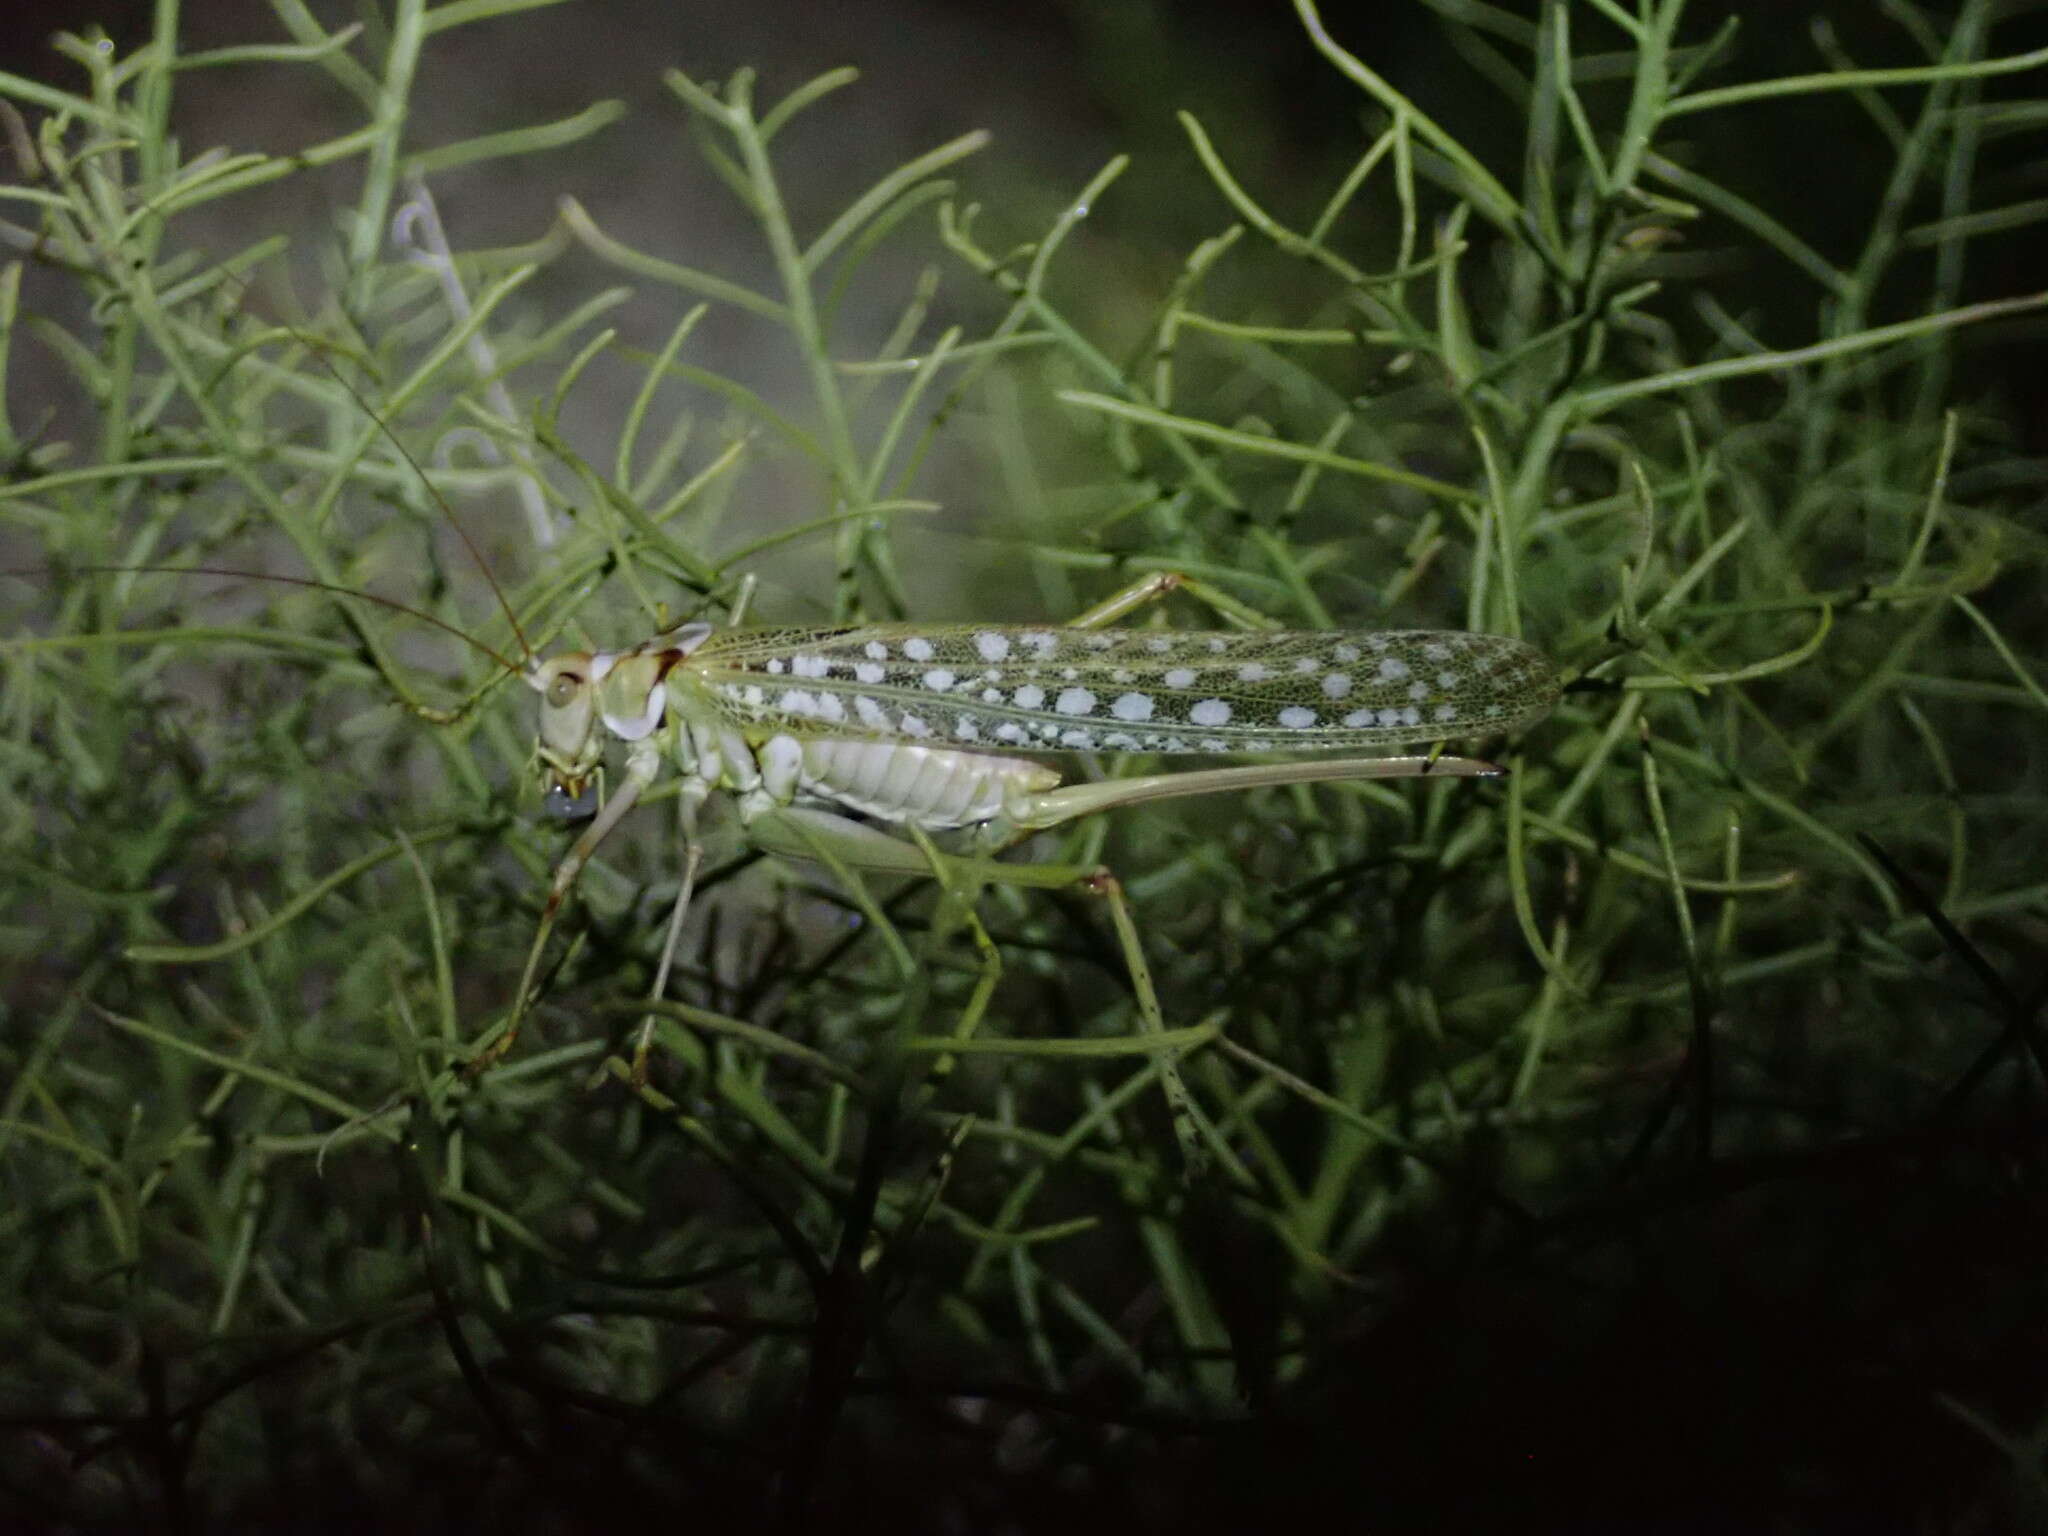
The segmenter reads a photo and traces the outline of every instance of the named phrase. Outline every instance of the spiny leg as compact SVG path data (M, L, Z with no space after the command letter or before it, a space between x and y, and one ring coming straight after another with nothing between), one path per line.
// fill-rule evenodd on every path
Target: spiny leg
M1283 785L1405 778L1499 777L1504 771L1496 764L1480 759L1430 754L1395 757L1349 758L1242 764L1223 768L1075 783L1024 795L1004 821L992 824L993 846L999 850L1080 817L1162 800Z
M558 863L510 1013L499 1035L484 1046L465 1068L465 1076L474 1079L509 1052L515 1043L532 993L547 943L562 906L585 865L602 842L658 774L661 759L652 738L633 744L628 754L625 774L620 788Z

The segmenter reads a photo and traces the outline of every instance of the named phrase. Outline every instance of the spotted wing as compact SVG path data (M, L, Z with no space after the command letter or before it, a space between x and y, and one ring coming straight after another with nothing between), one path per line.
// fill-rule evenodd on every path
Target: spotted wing
M1350 750L1507 732L1542 717L1558 694L1555 671L1541 652L1514 638L1454 631L1211 631L879 625L837 630L735 630L714 635L689 658L687 669L709 704L745 731L837 732L992 750L1085 750L1199 753Z

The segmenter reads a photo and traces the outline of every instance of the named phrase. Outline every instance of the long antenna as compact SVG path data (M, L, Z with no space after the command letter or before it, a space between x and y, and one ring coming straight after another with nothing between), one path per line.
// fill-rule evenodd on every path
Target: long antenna
M497 663L508 673L521 673L525 668L462 629L426 611L370 591L303 577L205 565L120 564L94 564L67 564L57 568L17 568L0 571L5 575L46 577L57 571L92 573L121 573L204 574L251 581L280 583L360 599L419 620L457 638Z
M285 324L283 328L307 346L312 357L336 381L403 458L440 509L494 595L513 632L528 666L537 658L513 607L467 528L416 457L392 428L345 376L325 357L323 339ZM303 584L317 588L329 585L309 580ZM478 642L472 642L491 654L497 654ZM347 591L355 590L330 586L330 590ZM444 629L453 627L430 619Z
M343 373L328 358L324 349L333 344L320 336L281 320L272 323L306 347L309 355L340 386L361 412L394 448L435 503L493 594L521 649L525 662L516 666L490 648L464 634L463 638L513 671L523 671L538 659L515 610L482 552L465 525L420 462L392 427ZM273 577L250 572L224 571L216 573L292 582L309 588L370 597L371 601L406 612L455 633L453 627L421 611L353 589L304 578ZM235 288L238 308L249 296L255 284L224 271L220 278Z
M479 640L426 612L374 594L310 578L288 577L213 567L79 566L71 569L109 571L185 570L248 579L275 581L347 596L356 596L417 618L456 636L493 659L508 672L519 672L533 665L538 659L515 610L478 545L426 470L393 429L325 355L321 338L280 320L277 325L300 342L398 452L433 499L492 592L522 651L524 664L516 664ZM17 111L1 100L4 116L0 123L27 181L40 181L44 175ZM253 284L222 268L220 280L235 287L238 307L249 295ZM440 226L423 182L416 183L415 200L423 204L437 237ZM437 255L452 270L444 239Z

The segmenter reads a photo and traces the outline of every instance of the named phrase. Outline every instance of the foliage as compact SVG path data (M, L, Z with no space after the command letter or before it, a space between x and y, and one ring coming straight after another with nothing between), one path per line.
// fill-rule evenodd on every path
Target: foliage
M891 1475L865 1496L923 1524L1022 1497L1028 1467L1080 1500L1253 1406L1329 1384L1359 1334L1389 1338L1425 1299L1560 1243L1595 1273L1662 1212L1834 1164L2009 1138L2040 1110L2039 995L2005 979L2040 942L2044 754L2037 482L1999 397L1954 401L1963 340L2008 333L2048 297L1974 298L1969 253L2041 210L1983 205L1985 142L2038 129L2041 103L1992 93L2041 58L1999 54L1990 5L1891 6L1925 63L1730 80L1732 31L1707 34L1676 0L1506 8L1430 0L1525 124L1518 167L1490 167L1297 0L1304 38L1355 91L1367 129L1348 173L1311 203L1246 182L1220 126L1181 117L1219 221L1163 291L1143 298L1091 284L1086 220L1119 194L1115 160L1034 235L960 197L964 133L826 210L789 208L778 169L851 72L763 102L751 81L667 77L701 152L762 229L760 271L726 278L617 240L575 203L530 247L448 252L423 179L601 132L617 107L438 147L407 138L407 92L443 34L527 4L399 0L386 26L333 31L281 4L290 42L181 56L170 3L145 49L67 39L75 86L0 76L16 114L0 368L56 364L90 413L77 424L14 381L0 423L7 604L0 766L5 1395L18 1424L0 1475L29 1504L91 1522L160 1500L255 1514L292 1487L525 1515L612 1498L736 1510ZM647 1004L681 861L660 792L588 873L545 980L535 1040L474 1083L458 1067L505 1012L565 829L534 814L526 690L501 686L529 645L631 642L681 617L723 617L754 577L753 619L1061 620L1139 575L1172 569L1221 590L1232 617L1304 628L1468 627L1534 638L1577 680L1550 721L1501 746L1504 781L1302 787L1128 811L1040 841L1035 859L1120 871L1169 1026L1142 1030L1107 910L1084 893L836 880L717 839L667 1001ZM1736 190L1742 115L1784 98L1823 106L1892 157L1865 229L1843 249ZM359 104L361 127L287 153L186 152L172 130L182 72L298 70ZM329 292L302 309L311 252L267 231L223 255L186 242L186 220L333 165L359 172ZM606 327L622 288L547 315L521 285L580 250L670 305L666 339L640 349ZM741 318L802 380L788 399L691 361L707 314ZM848 305L936 232L880 346L854 356ZM1190 1180L1159 1086L1168 1043L1200 1039L1180 1060L1211 1166ZM595 448L563 422L599 378L627 379L629 406ZM651 1006L662 1020L652 1082L635 1088L615 1054ZM1772 331L1725 298L1756 272L1778 291ZM1837 1251L1793 1235L1771 1262L1833 1276ZM991 991L967 908L1002 957ZM933 487L981 486L973 520ZM1170 604L1134 623L1215 622Z

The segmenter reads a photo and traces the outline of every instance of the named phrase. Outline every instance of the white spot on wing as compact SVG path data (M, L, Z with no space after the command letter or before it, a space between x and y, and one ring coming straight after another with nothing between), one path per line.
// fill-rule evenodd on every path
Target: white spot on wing
M955 675L952 671L942 668L935 668L924 673L921 680L926 688L936 692L943 692L951 688L955 680Z
M882 683L885 675L885 668L878 663L870 662L854 663L854 671L857 681L870 685Z
M1162 679L1169 688L1188 688L1194 685L1197 675L1194 670L1187 668L1175 668L1166 672Z
M1036 685L1028 684L1018 688L1013 696L1013 701L1018 708L1034 710L1041 708L1044 702L1044 690Z
M878 661L886 659L888 654L886 646L877 641L870 641L863 648L864 653L868 658Z
M1055 710L1064 715L1086 715L1096 706L1096 696L1086 688L1075 687L1062 690L1055 702Z
M1395 656L1384 656L1380 662L1377 675L1381 681L1394 682L1403 680L1410 676L1410 669L1406 662Z
M1290 729L1306 729L1316 724L1317 716L1314 710L1298 706L1291 706L1280 711L1278 717L1279 724Z
M1112 702L1111 711L1116 718L1128 721L1145 721L1152 716L1154 705L1152 698L1148 695L1136 692L1130 692L1121 695Z
M1239 666L1236 674L1239 680L1250 683L1262 681L1269 675L1267 667L1257 662L1249 662Z
M1221 699L1212 698L1199 701L1189 710L1189 718L1192 723L1202 726L1219 726L1229 722L1232 713L1230 705Z
M976 634L975 642L978 653L985 661L995 662L1006 659L1010 651L1010 642L1006 636L993 632L980 632Z
M1341 643L1333 647L1332 656L1337 663L1343 665L1348 665L1357 661L1361 655L1357 646L1347 643Z
M914 661L927 661L933 658L934 650L929 641L921 637L912 637L904 642L902 648L905 656Z
M1353 680L1348 674L1340 672L1331 672L1324 675L1321 681L1321 689L1325 696L1334 700L1344 698L1353 688Z

